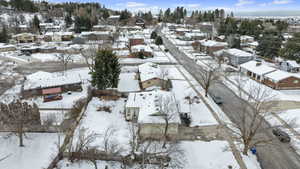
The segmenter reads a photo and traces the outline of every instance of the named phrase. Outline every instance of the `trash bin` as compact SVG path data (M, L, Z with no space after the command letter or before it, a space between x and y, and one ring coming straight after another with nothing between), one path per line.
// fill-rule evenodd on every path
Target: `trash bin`
M257 151L255 147L253 147L249 150L253 153L252 154L256 155Z

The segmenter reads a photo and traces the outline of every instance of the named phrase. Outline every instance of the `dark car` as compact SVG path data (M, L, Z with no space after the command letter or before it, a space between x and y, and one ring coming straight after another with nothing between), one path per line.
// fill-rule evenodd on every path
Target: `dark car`
M216 104L220 105L223 104L223 99L222 98L218 96L212 95L212 98Z
M282 142L286 143L290 142L291 139L289 135L285 132L278 128L276 128L272 130L272 133Z

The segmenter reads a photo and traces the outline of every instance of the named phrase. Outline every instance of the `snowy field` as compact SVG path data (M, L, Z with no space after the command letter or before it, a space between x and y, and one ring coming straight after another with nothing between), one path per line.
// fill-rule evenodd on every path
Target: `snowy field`
M57 134L35 133L27 133L25 137L24 142L25 147L18 147L19 142L18 138L14 134L10 137L6 137L7 134L1 133L0 138L0 158L7 157L6 159L0 162L0 168L3 169L41 169L47 167L50 162L57 153L57 145L60 141L61 144L64 136L61 134Z

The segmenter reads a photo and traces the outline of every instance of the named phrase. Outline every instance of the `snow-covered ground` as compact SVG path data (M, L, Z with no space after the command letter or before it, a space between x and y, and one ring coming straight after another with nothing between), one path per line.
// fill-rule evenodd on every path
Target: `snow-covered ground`
M37 61L45 62L50 61L59 61L58 56L56 56L60 54L57 53L35 53L30 56L35 59ZM83 63L84 61L84 59L81 54L72 54L71 56L72 62Z
M84 117L81 122L80 126L76 130L77 135L81 127L87 129L89 133L95 133L100 135L93 144L99 146L103 146L103 139L102 137L108 129L114 129L115 131L113 137L113 141L117 142L120 147L121 145L125 152L128 150L128 145L130 137L129 134L129 124L125 121L124 110L125 100L121 99L116 101L105 101L98 98L93 98L90 102L88 106ZM112 112L98 111L99 108L105 106L110 107L111 111Z
M249 93L253 88L261 88L268 91L268 93L270 93L276 97L274 99L278 100L291 101L300 101L300 90L275 90L269 87L259 83L255 81L244 75L238 76L240 75L232 75L234 76L229 76L229 79L237 85L239 80L236 79L241 79L243 89L247 92ZM231 84L228 82L226 82L233 91L238 92L237 88L232 84Z
M228 150L228 143L225 141L212 141L208 142L200 141L184 141L179 143L180 147L183 152L184 162L184 168L187 169L228 169L229 166L231 166L235 169L240 168L234 157L231 151ZM60 163L61 169L93 169L93 164L88 162L75 163L71 163L65 160ZM254 156L250 154L249 156L243 156L244 161L249 169L260 169L259 165L256 161ZM117 169L120 168L120 164L117 163L113 166L111 166L111 163L103 161L98 161L98 168L105 168L106 165L113 169ZM127 169L138 169L135 167L131 167ZM172 169L167 167L166 169Z
M200 98L194 100L192 104L189 104L189 102L185 97L189 96L193 99L197 95L193 89L192 89L187 81L179 80L172 80L172 84L173 86L172 91L174 94L180 106L179 105L180 112L190 114L192 120L191 125L192 127L196 126L211 125L217 125L218 123L209 110Z
M0 162L0 169L39 169L46 168L57 153L57 146L59 142L62 143L64 137L63 134L35 133L27 133L25 137L24 142L25 147L19 147L19 141L17 135L12 135L11 137L7 137L6 138L7 134L1 132L0 139L0 158L8 157L6 159Z

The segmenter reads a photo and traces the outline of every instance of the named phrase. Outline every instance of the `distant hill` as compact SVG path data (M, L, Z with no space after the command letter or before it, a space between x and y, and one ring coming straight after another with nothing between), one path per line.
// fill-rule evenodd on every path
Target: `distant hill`
M300 16L300 10L296 11L288 10L290 11L286 10L287 11L282 10L278 11L280 10L275 10L273 11L251 11L245 12L247 11L243 12L235 12L235 16L270 16L268 17L273 16L278 16L282 17L287 16Z

